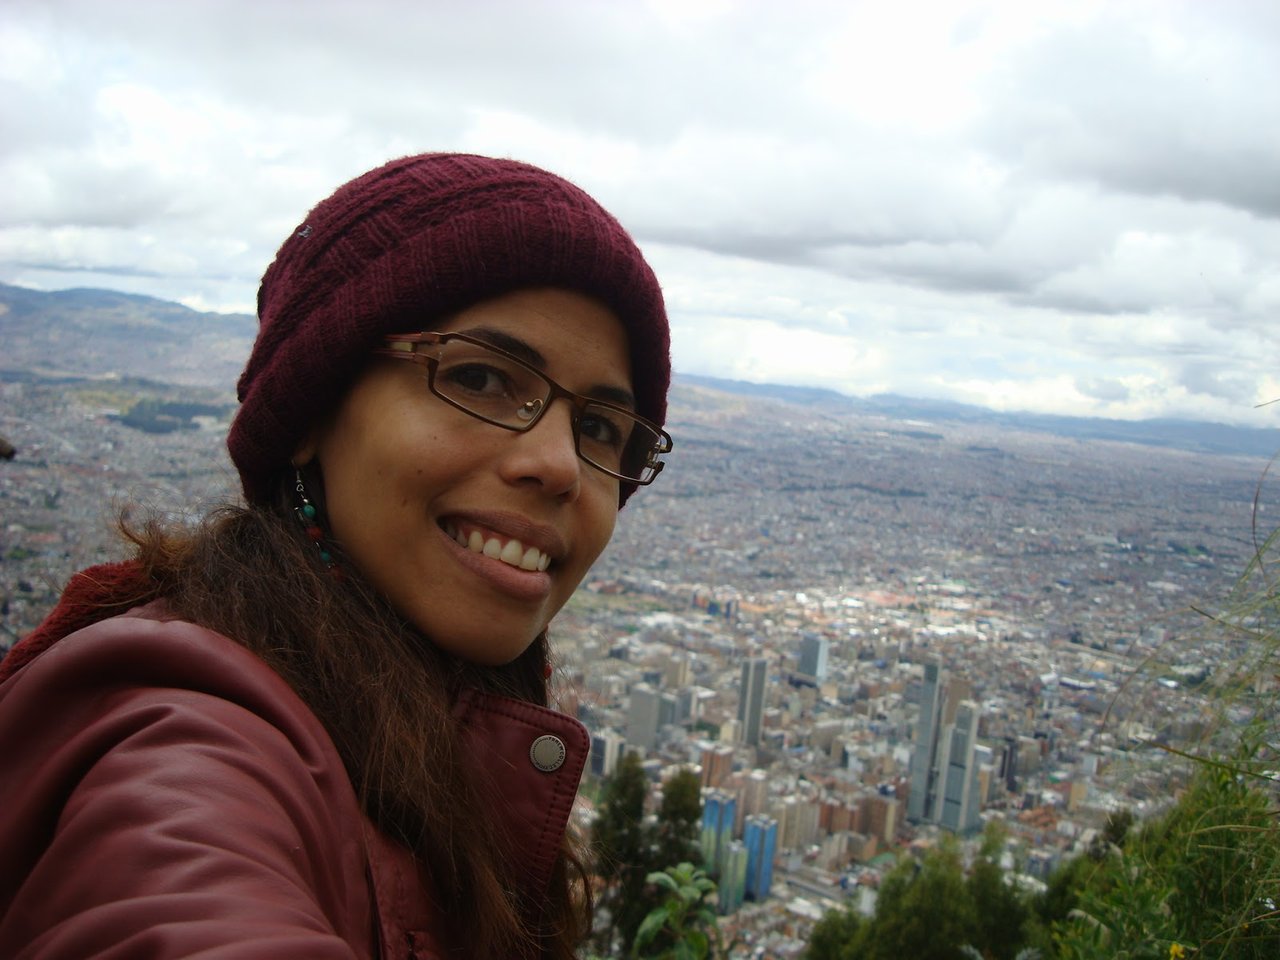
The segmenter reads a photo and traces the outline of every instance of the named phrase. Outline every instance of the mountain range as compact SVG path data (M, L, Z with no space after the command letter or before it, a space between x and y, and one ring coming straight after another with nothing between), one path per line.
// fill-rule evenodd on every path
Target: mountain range
M0 283L0 370L57 378L137 378L231 392L256 335L257 323L253 315L200 312L179 304L150 297L96 289L72 289L48 293ZM1130 421L999 411L959 403L886 394L857 398L820 388L759 383L677 373L676 386L702 387L733 395L786 402L821 411L875 415L899 421L978 424L1086 440L1122 441L1213 454L1237 454L1270 457L1280 451L1280 429L1260 429L1184 420L1162 419Z

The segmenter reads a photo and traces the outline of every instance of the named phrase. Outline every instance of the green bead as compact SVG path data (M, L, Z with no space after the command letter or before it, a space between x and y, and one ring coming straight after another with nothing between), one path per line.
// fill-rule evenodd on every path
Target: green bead
M317 514L316 508L311 503L305 503L302 508L303 515L309 520L313 520L316 518Z

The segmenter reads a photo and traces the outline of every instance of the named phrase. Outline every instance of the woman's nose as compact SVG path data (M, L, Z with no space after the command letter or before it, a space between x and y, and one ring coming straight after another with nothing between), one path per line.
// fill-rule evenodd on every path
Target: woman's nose
M511 456L505 458L504 470L512 482L536 482L555 496L569 495L576 497L581 482L582 470L587 467L577 454L573 422L573 407L571 403L553 401L534 425L526 431L515 434Z

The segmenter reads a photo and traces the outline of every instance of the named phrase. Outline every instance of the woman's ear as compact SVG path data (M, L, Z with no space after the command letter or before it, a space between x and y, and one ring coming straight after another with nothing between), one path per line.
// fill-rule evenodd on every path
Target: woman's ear
M314 460L318 450L320 430L313 427L308 434L295 449L290 459L291 465L296 469L306 466Z

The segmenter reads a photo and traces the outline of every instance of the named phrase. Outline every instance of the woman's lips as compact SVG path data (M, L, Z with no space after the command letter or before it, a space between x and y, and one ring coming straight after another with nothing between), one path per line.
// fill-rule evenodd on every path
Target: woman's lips
M546 570L537 570L537 564L549 558L548 553L535 549L532 559L533 569L527 569L520 565L530 552L523 542L516 540L517 545L508 550L508 558L514 558L518 549L522 554L515 563L503 559L502 553L514 539L492 535L492 530L481 531L481 547L477 552L471 549L472 531L461 527L458 521L440 525L440 535L451 550L459 565L497 594L522 604L542 604L552 595L555 563L548 561ZM484 549L491 540L501 544L496 556L489 556Z

